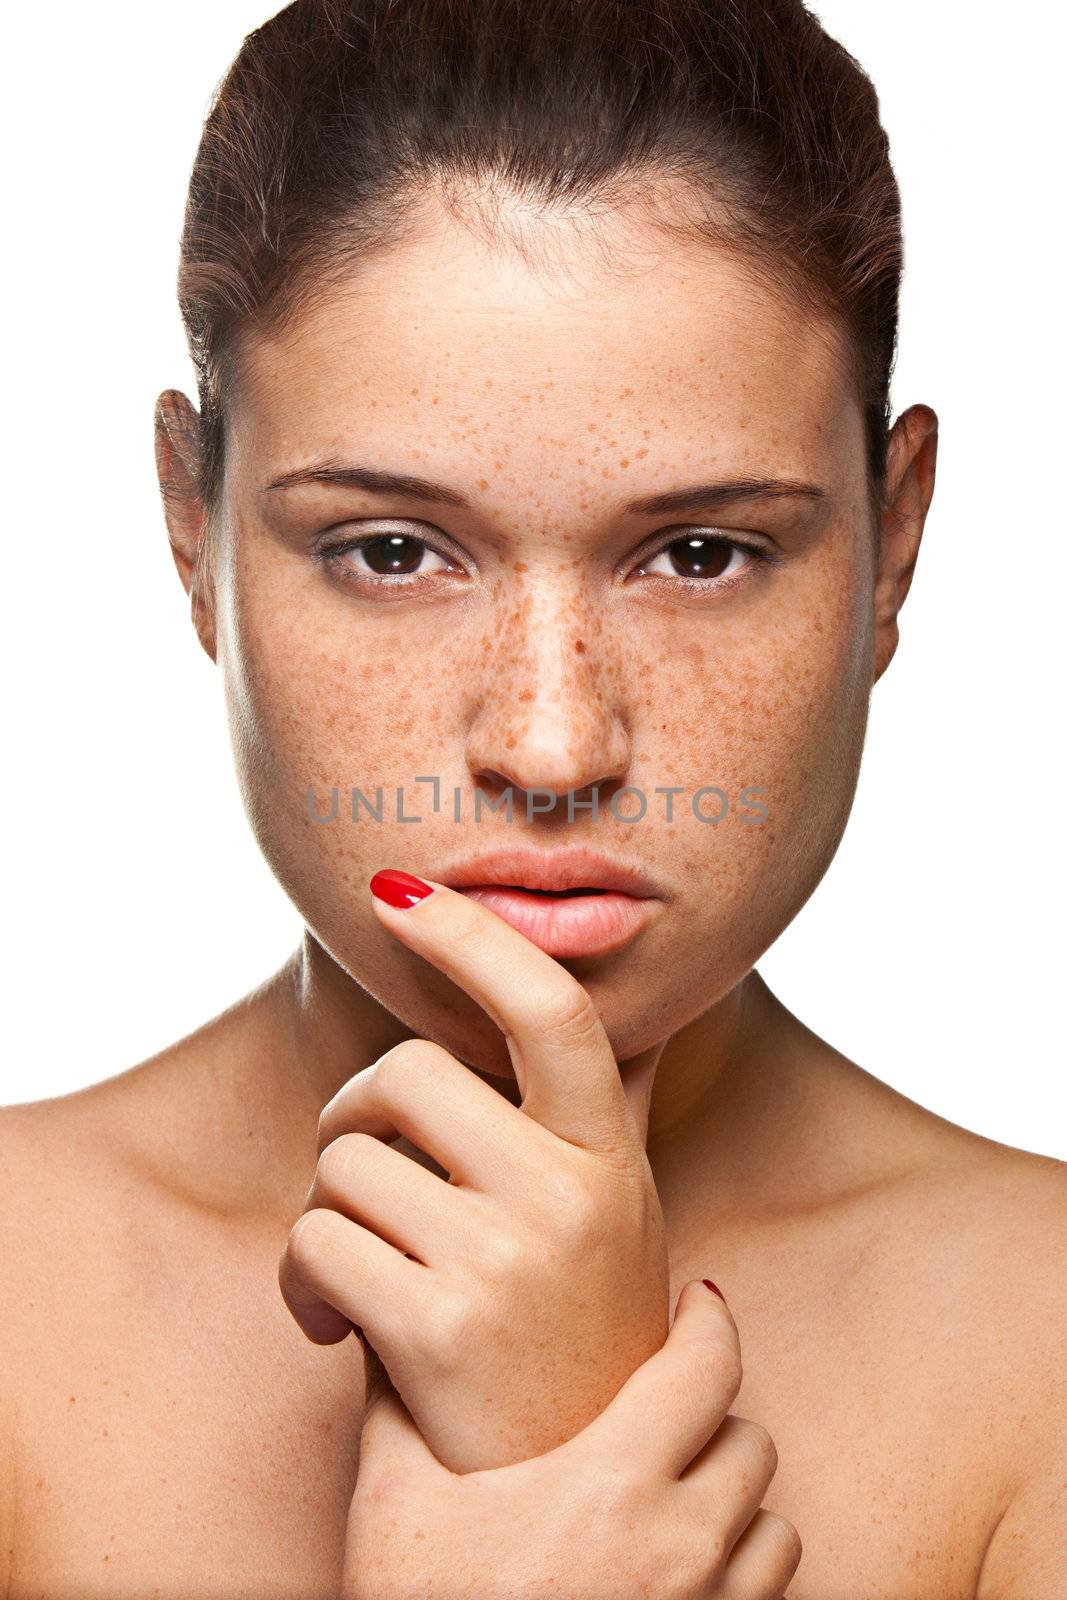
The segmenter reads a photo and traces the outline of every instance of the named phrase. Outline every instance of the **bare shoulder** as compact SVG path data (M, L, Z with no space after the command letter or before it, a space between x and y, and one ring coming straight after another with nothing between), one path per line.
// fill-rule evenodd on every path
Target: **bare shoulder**
M0 1289L10 1313L2 1320L9 1341L22 1333L33 1340L40 1317L54 1315L57 1302L76 1293L79 1280L122 1244L124 1217L135 1218L151 1203L151 1185L138 1165L128 1134L143 1108L133 1117L130 1103L153 1097L151 1066L146 1064L105 1082L62 1096L0 1108L0 1201L5 1221L5 1248L0 1259Z
M89 1292L100 1280L100 1263L107 1260L103 1240L122 1253L122 1193L131 1194L132 1185L99 1104L99 1096L84 1093L0 1107L0 1204L4 1221L4 1243L0 1255L0 1455L0 1593L7 1594L15 1539L21 1442L36 1424L38 1392L53 1383L67 1362L71 1343L80 1333L90 1347L95 1337Z
M972 1172L960 1186L959 1205L971 1205L971 1221L962 1231L973 1301L959 1320L963 1327L955 1383L972 1388L978 1408L985 1416L984 1454L1003 1463L1000 1493L989 1532L976 1593L979 1600L1067 1600L1067 1381L1063 1333L1067 1320L1067 1162L983 1140L974 1154Z
M0 1258L0 1290L13 1313L3 1319L9 1338L24 1328L32 1340L42 1309L76 1293L78 1284L128 1265L147 1266L146 1247L162 1228L173 1231L198 1215L227 1214L229 1197L237 1189L250 1140L235 1135L242 1108L236 1102L226 1061L235 1054L234 1020L226 1013L146 1060L84 1088L56 1097L0 1107L0 1203L5 1221L5 1247Z
M903 1212L912 1287L933 1335L939 1318L950 1337L942 1340L946 1386L966 1403L970 1414L984 1418L987 1456L1003 1463L1007 1487L1027 1474L1056 1438L1067 1437L1067 1368L1063 1360L1063 1330L1067 1325L1067 1162L999 1143L933 1118L940 1126L940 1157L923 1162L910 1187Z

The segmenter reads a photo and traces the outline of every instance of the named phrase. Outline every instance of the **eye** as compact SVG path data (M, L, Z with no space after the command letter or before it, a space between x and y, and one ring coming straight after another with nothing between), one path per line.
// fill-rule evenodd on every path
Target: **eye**
M645 560L637 570L654 578L667 578L692 589L710 591L732 585L746 574L755 562L770 562L773 558L765 548L719 534L695 533L677 537Z
M384 531L319 545L319 557L337 570L345 578L369 583L399 581L435 576L439 573L454 570L454 564L434 549L422 538L406 531Z

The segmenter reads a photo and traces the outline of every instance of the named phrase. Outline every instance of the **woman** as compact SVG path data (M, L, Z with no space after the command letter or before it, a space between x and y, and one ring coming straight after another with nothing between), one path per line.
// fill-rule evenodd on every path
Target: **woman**
M156 438L167 529L201 644L221 669L240 782L256 837L307 926L300 948L264 985L157 1057L76 1095L4 1110L3 1526L8 1596L505 1596L1048 1600L1067 1593L1063 1501L1064 1165L975 1137L892 1091L805 1028L772 994L754 966L810 895L837 849L855 790L871 690L890 662L934 486L937 418L924 404L889 418L901 254L898 198L873 87L798 1L298 0L245 40L209 115L190 184L178 293L199 377L199 411L173 390L159 397Z

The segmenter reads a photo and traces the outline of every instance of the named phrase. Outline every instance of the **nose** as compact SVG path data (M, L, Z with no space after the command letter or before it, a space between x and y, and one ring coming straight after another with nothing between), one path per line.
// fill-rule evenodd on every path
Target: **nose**
M475 704L466 744L466 762L477 786L495 797L502 788L545 791L558 798L595 787L603 804L627 781L632 753L624 691L623 656L599 609L575 589L563 590L558 572L529 577L497 619L477 658L480 663L472 683Z

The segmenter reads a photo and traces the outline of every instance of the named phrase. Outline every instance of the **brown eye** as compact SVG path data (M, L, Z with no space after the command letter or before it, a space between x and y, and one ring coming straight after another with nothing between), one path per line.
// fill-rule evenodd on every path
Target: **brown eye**
M359 548L369 569L377 575L407 575L417 571L426 547L420 539L402 535L386 535L371 539L361 544Z
M348 576L371 581L376 578L418 578L449 570L449 563L418 536L400 533L381 533L356 539L350 539L322 549L323 558L340 568ZM427 558L438 566L427 565Z
M698 535L676 539L655 554L641 569L653 576L675 577L694 583L705 583L710 587L715 579L732 578L752 560L762 559L762 551L724 538Z

